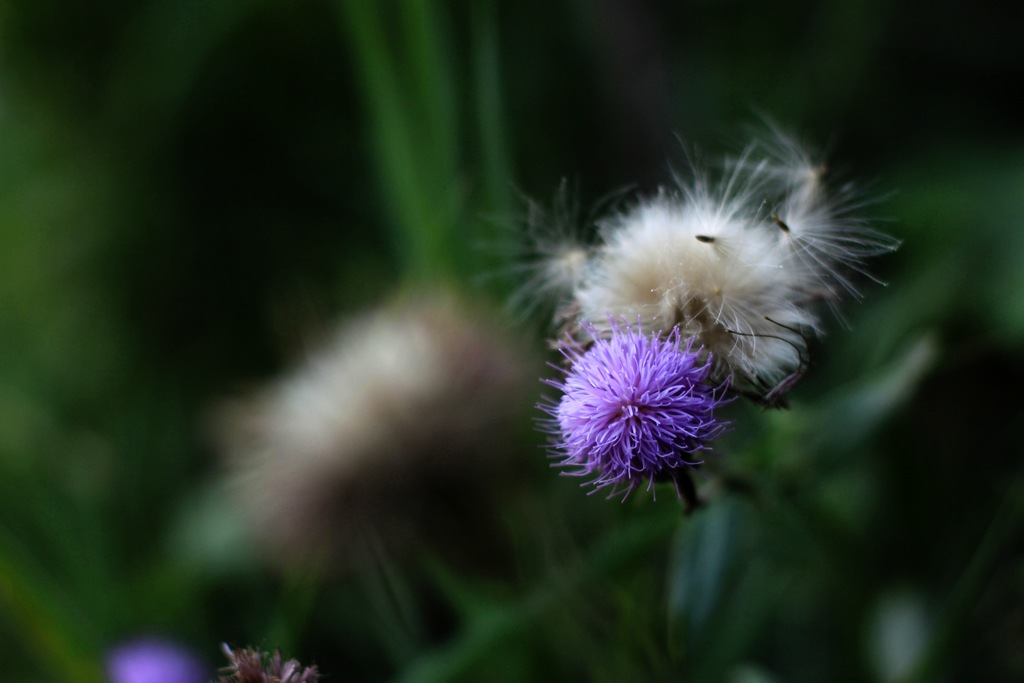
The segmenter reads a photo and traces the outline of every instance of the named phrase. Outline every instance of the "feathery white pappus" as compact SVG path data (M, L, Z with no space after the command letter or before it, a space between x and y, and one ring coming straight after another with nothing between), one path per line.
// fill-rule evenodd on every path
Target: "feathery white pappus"
M852 186L828 187L824 167L791 137L773 128L770 138L751 143L739 157L727 159L719 175L694 167L691 177L598 221L598 243L588 251L585 263L563 281L573 281L569 307L573 315L570 336L585 323L610 336L613 320L639 321L645 330L665 332L677 328L684 339L694 339L711 358L716 379L729 379L735 389L773 405L784 405L786 393L808 364L808 338L821 333L820 314L821 305L833 306L844 295L859 297L855 281L870 276L864 266L870 257L896 249L898 241L872 229L857 211L865 206ZM544 267L556 270L562 261L552 258Z
M521 222L527 229L526 239L515 247L510 257L513 273L521 282L509 298L508 307L516 317L525 317L539 308L553 305L555 320L561 322L573 317L572 295L580 284L591 255L591 248L583 234L584 227L576 197L569 189L567 182L563 180L554 195L553 207L549 209L526 197L526 213Z

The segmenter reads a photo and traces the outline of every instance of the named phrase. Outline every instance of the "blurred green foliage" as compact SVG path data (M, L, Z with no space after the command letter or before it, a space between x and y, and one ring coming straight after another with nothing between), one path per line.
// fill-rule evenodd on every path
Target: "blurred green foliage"
M1009 681L1024 678L1024 475L1019 458L1024 422L1016 387L1024 375L1024 127L1015 99L1024 84L1018 5L990 2L682 3L388 0L34 2L0 3L0 639L5 681L99 681L103 652L126 637L155 632L184 642L217 666L219 642L278 647L341 680ZM406 288L443 279L497 306L511 284L485 276L510 267L501 249L521 208L520 195L548 198L565 175L580 181L583 206L623 186L651 192L683 159L677 137L711 152L736 141L759 112L825 146L841 174L872 180L880 226L905 241L901 251L876 265L889 287L867 286L865 302L847 306L848 328L835 323L787 413L732 406L736 426L702 484L710 503L685 519L669 492L621 504L582 494L575 481L554 476L525 426L525 483L510 491L490 480L501 549L477 547L470 532L459 563L428 556L407 564L387 561L343 579L272 572L237 535L219 492L220 464L203 431L206 412L222 398L281 370L312 330Z

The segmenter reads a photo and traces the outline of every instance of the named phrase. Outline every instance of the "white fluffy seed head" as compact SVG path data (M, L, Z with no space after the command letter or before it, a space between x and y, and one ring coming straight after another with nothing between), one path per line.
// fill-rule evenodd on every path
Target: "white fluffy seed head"
M899 245L899 241L870 227L861 212L873 202L866 198L850 183L833 186L827 184L827 167L821 160L817 160L793 137L773 126L770 136L762 137L750 146L745 157L758 156L763 160L757 169L738 161L733 163L754 175L763 176L766 188L766 201L770 201L772 221L778 227L787 265L802 274L808 297L833 300L845 295L860 298L857 280L868 279L877 281L865 267L871 257L894 251Z
M609 332L607 317L641 321L645 328L666 331L676 326L685 338L693 338L712 356L718 376L735 376L753 385L770 387L799 365L805 345L800 332L818 326L815 317L794 302L795 281L790 270L780 263L777 241L771 232L744 220L730 203L713 202L707 197L684 203L677 197L662 195L655 200L639 205L606 225L607 241L596 257L577 295L582 318Z
M215 417L216 438L226 458L236 502L258 538L282 564L316 557L344 566L369 547L381 544L397 554L421 535L449 529L433 526L421 515L431 497L443 496L453 507L462 503L450 492L464 490L469 496L478 480L511 472L506 442L529 391L523 356L490 319L444 293L428 293L347 321L319 351L260 393L226 402Z
M870 229L856 211L864 206L850 185L832 191L825 183L825 168L791 138L775 130L773 138L750 145L739 157L727 160L721 177L713 181L698 170L674 192L664 191L598 223L601 244L594 248L577 274L570 305L580 323L588 323L610 335L609 318L640 322L645 328L667 332L677 327L684 338L694 338L712 358L716 375L763 397L783 392L808 364L808 339L820 332L819 303L837 301L843 294L858 296L855 279L867 274L864 267L867 258L896 248L896 241Z

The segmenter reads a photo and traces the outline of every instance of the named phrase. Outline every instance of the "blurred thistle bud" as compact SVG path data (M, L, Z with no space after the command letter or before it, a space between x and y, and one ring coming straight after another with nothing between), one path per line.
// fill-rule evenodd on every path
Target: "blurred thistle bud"
M597 222L599 243L582 252L575 243L566 246L587 259L567 261L551 244L540 250L546 281L572 283L567 302L560 310L572 312L567 329L569 344L587 343L586 325L592 325L606 338L614 335L610 320L640 321L644 329L668 335L674 330L712 360L711 377L768 406L785 406L786 395L810 364L808 341L821 332L820 308L834 306L844 296L858 297L857 280L870 277L866 267L869 258L895 249L899 242L871 228L859 213L865 204L851 185L831 186L825 182L825 169L791 137L773 128L768 136L750 145L738 158L726 159L721 176L694 167L692 177ZM561 268L568 269L563 278L552 272Z
M408 298L347 322L326 345L293 371L257 395L228 404L219 412L218 436L227 455L237 499L255 531L281 561L323 559L345 565L368 547L399 551L418 541L432 542L430 531L438 524L459 524L461 535L476 517L456 508L483 489L492 494L501 486L510 464L510 441L530 398L524 357L488 316L473 314L452 296L436 292ZM451 539L450 525L442 530Z
M107 656L106 669L109 683L209 683L208 668L191 652L182 646L168 640L153 638L144 638L124 643L113 650Z
M283 661L279 652L265 653L252 648L236 651L225 644L221 647L229 662L228 666L221 670L222 674L215 683L317 683L321 678L316 666L304 667L295 659Z

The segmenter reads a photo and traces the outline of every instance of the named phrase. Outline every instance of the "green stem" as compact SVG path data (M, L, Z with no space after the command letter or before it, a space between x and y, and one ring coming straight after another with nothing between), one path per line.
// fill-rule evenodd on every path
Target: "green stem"
M437 84L445 82L436 31L425 6L420 1L410 5L407 30L414 45L415 62L426 61L417 67L415 75L421 92L426 92L435 104L427 108L424 125L415 115L424 115L423 103L408 95L409 89L403 88L387 44L378 5L364 0L338 0L342 22L351 40L363 97L368 116L385 205L391 208L399 259L408 279L419 280L452 273L455 261L452 206L454 125L449 112L451 95Z
M495 4L492 0L480 0L472 4L473 14L474 39L476 109L486 204L489 209L500 214L506 214L510 206L510 167L502 102L499 45Z

